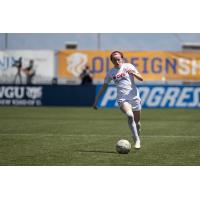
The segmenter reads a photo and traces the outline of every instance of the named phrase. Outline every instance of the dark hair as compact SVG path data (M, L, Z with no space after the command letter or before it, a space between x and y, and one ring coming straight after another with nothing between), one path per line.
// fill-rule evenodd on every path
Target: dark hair
M113 55L117 53L121 55L121 58L124 58L123 53L119 51L113 51L110 56L110 60L112 61L112 57L115 56Z

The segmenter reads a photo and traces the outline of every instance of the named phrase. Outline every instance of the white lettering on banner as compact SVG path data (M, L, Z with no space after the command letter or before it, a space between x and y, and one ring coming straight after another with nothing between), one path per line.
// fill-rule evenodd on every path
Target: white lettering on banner
M139 87L139 90L141 94L142 104L148 107L191 107L189 108L196 107L200 107L200 87L174 87L176 86L170 87L160 87L156 86L154 87ZM107 106L109 102L109 101L113 101L116 99L117 95L117 89L114 87L108 87L104 96L100 104L100 106ZM117 106L117 102L116 100L114 106ZM113 103L111 106L112 107Z
M146 102L149 107L154 107L159 105L162 98L163 93L164 95L164 90L166 90L162 87L154 87L151 91L151 92L148 99L147 98L147 102Z
M34 100L30 100L29 98L29 100L23 99L17 100L19 99L13 99L12 101L12 105L34 105L35 103L35 101Z
M115 87L108 87L108 89L106 91L101 103L101 106L106 106L109 100L110 101L116 100L117 95L117 91Z
M4 92L4 87L0 87L0 98L3 98Z
M3 97L10 99L16 98L17 99L21 99L25 97L25 95L29 98L34 99L41 98L42 96L42 87L31 87L15 86L4 86L0 87L0 98L4 98ZM26 90L26 95L25 92L25 88Z
M188 103L188 107L196 107L194 106L200 107L200 88L195 88L193 94L194 92L193 97L193 102Z
M192 60L192 75L195 75L199 73L195 72L199 69L200 69L200 64L198 64L196 60Z
M10 105L11 104L11 100L5 99L0 99L0 105Z
M6 98L14 98L14 92L13 87L7 87L6 86L5 91L4 93Z
M24 89L26 88L22 87L17 87L9 86L7 87L4 86L0 87L0 98L6 97L6 98L10 99L15 98L19 98L19 99L24 97Z
M189 60L190 59L180 58L179 57L178 61L180 68L178 70L179 74L183 75L187 75L191 74L194 75L198 74L197 70L200 70L200 61L195 59ZM191 70L190 68L191 65Z
M140 87L139 91L140 91L141 100L142 104L143 105L147 98L150 91L150 88L148 87Z
M39 98L41 98L42 94L42 87L27 87L26 90L27 88L26 93L27 97L34 99Z
M180 58L178 60L179 66L182 68L178 68L178 70L179 74L184 75L188 75L190 72L189 64L190 62L188 59Z
M183 100L190 99L191 95L187 93L189 92L191 92L195 89L194 88L188 87L184 87L183 90L182 90L180 95L177 101L176 106L185 107L187 106L187 102L183 102L185 101Z
M173 107L175 104L177 98L180 93L180 88L178 87L169 87L166 92L160 105L162 106L160 107L165 107L168 101L170 102L169 105L169 107Z
M107 89L103 98L101 102L101 106L106 106L109 100L110 101L116 100L117 96L117 89L114 87L108 87L108 89Z

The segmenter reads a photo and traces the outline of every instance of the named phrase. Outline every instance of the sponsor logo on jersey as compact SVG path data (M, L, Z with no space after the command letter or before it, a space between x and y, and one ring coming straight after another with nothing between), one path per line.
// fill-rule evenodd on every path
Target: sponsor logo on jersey
M120 73L115 76L113 76L113 80L121 78L127 75L124 73Z

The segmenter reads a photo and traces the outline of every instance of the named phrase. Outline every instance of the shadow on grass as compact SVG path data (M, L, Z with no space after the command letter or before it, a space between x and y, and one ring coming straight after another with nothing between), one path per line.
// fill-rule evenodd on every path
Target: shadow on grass
M77 152L86 153L104 153L109 154L107 153L112 154L116 154L118 153L114 151L110 151L96 150L76 150Z
M111 151L97 150L76 150L76 152L87 153L98 153L113 154L120 154L115 151ZM133 151L132 149L132 153L137 154L140 152L140 149L136 150L135 148Z

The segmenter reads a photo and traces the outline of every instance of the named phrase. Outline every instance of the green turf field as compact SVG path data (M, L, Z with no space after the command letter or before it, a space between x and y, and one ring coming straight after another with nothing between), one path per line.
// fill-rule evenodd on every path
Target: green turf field
M125 116L117 109L100 109L96 111L91 108L77 108L55 107L51 108L43 107L0 107L0 165L6 166L10 165L19 166L33 166L37 165L42 166L116 166L130 166L134 165L145 166L161 166L200 165L200 110L186 109L144 109L142 112L142 132L141 136L142 144L142 150L136 151L133 147L129 154L125 155L121 155L115 152L115 145L118 140L123 138L132 141Z

